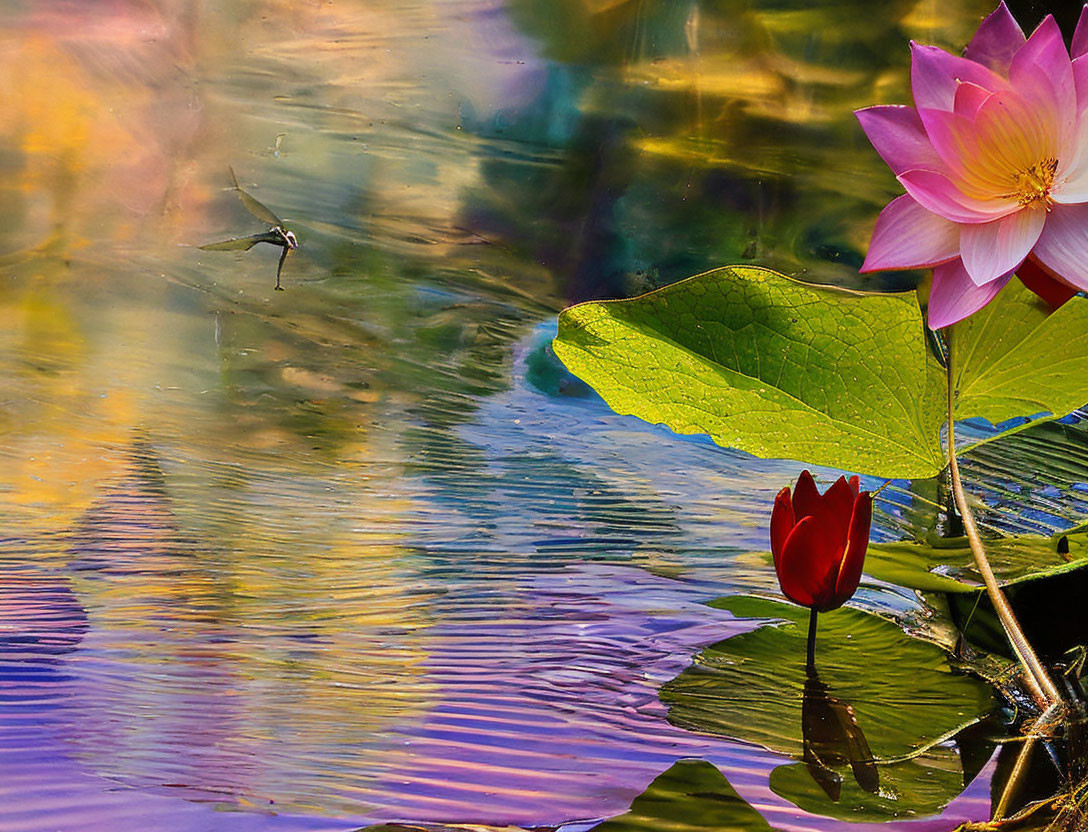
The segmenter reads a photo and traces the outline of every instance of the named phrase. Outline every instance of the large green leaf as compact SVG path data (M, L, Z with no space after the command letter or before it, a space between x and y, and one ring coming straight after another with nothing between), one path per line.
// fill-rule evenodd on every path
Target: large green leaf
M593 832L698 832L703 829L718 832L771 832L772 828L756 810L740 797L722 773L711 763L694 760L681 760L657 777L643 793L633 801L629 812L593 827Z
M666 425L678 433L708 433L717 443L764 457L791 458L857 472L896 478L931 477L945 466L940 435L946 412L943 371L924 346L924 324L914 293L872 294L806 284L762 268L730 267L712 271L627 301L590 302L563 311L553 350L574 374L593 386L614 410ZM1088 341L1088 299L1076 297L1051 316L1023 286L1013 282L981 313L958 325L953 335L957 386L956 419L979 417L995 422L1046 412L1061 416L1088 400L1088 351L1077 346Z
M819 616L816 656L819 679L836 701L849 708L877 763L881 787L873 794L847 787L854 779L848 769L842 776L844 787L838 805L884 814L933 812L956 795L962 786L962 778L945 751L937 750L889 765L880 764L908 756L995 708L991 687L976 679L953 672L942 649L906 635L896 624L853 609L843 608ZM712 645L698 655L693 665L662 688L661 699L669 706L669 720L685 728L751 742L800 759L804 748L802 723L805 686L811 684L805 666L808 609L766 599L733 596L713 604L741 616L782 619L777 626L766 626ZM787 797L799 803L810 799L800 794Z
M844 469L903 477L927 477L942 468L939 410L925 405L939 396L943 383L939 367L928 360L917 303L913 294L860 294L835 288L807 285L761 268L735 267L715 270L628 301L585 303L562 312L555 351L573 373L593 385L615 411L663 424L680 433L708 433L717 443L765 457L793 458Z
M1088 351L1085 347L1085 337L1088 333L1088 298L1075 297L1054 312L1018 281L1012 281L1000 294L997 300L954 327L952 336L957 393L956 408L958 418L980 417L995 423L1045 412L1061 416L1088 402Z

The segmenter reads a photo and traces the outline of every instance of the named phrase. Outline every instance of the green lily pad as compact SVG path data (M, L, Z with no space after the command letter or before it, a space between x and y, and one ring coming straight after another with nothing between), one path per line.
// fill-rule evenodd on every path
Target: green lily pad
M995 704L989 686L953 672L942 649L907 635L893 622L846 607L818 616L816 663L820 678L841 699L851 704L876 759L899 758L945 733L992 710ZM801 725L802 694L806 680L805 664L808 610L782 601L738 595L711 603L740 617L779 619L779 623L726 639L703 650L690 667L661 689L661 698L669 707L669 720L688 728L752 742L778 752L800 757L802 748Z
M572 372L596 389L615 411L665 425L679 433L706 433L718 443L764 457L790 458L852 471L895 478L932 478L945 466L939 431L946 417L945 373L925 347L922 316L914 293L874 294L806 284L766 269L740 266L717 269L626 301L590 302L563 311L553 350ZM1088 399L1088 351L1073 346L1088 340L1088 299L1075 297L1050 317L1027 290L1013 282L981 313L955 327L956 419L979 417L995 422L1042 413L1065 415Z
M966 538L948 538L926 543L900 542L870 544L866 556L864 571L872 576L904 587L921 591L939 591L964 594L978 592L982 581ZM1022 536L984 541L989 561L1000 584L1007 587L1049 576L1057 576L1088 565L1088 532L1058 534L1052 537Z
M892 622L853 609L843 608L818 616L816 663L820 682L839 705L850 713L876 761L882 788L863 801L848 802L854 777L846 768L839 805L880 814L931 813L955 796L963 787L961 771L947 763L945 751L937 749L909 761L883 765L907 757L990 712L996 705L991 688L977 679L954 673L940 647L908 636ZM806 740L802 727L804 694L809 678L805 668L808 609L763 598L730 597L711 604L740 616L779 619L777 623L720 642L703 650L688 669L662 688L660 698L669 708L669 721L687 729L748 741L801 760ZM934 772L955 769L956 776L934 776ZM790 800L808 800L801 794Z
M1084 600L1088 595L1088 569L1076 568L1047 574L1005 585L1004 593L1015 612L1025 636L1045 663L1053 663L1061 659L1067 651L1088 644L1088 620L1083 611ZM1016 660L1009 641L987 594L980 588L975 594L950 594L946 596L951 621L971 645L990 654ZM1081 560L1075 565L1082 568L1088 561Z
M951 749L937 748L916 759L888 766L880 766L880 788L874 793L864 790L850 777L844 777L840 797L833 801L813 778L804 762L781 766L772 771L769 782L772 791L807 812L853 822L888 820L890 816L918 817L937 813L963 789L963 775L958 755Z
M593 832L697 832L702 829L717 832L769 832L773 829L755 809L740 797L724 775L713 764L700 760L680 760L655 779L644 792L634 800L628 812L593 827Z

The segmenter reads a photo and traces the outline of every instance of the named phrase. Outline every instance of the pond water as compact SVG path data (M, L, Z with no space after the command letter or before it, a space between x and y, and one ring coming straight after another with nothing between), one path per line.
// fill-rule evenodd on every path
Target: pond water
M765 552L770 502L802 465L762 461L616 415L560 367L547 349L558 309L579 299L627 296L721 264L754 262L820 282L854 286L875 215L898 188L849 115L858 105L907 101L907 39L961 46L990 7L985 2L653 2L649 0L313 0L5 2L0 75L0 317L0 830L342 830L385 821L579 829L624 811L655 777L681 758L709 759L778 830L835 830L841 823L801 811L767 786L779 754L671 725L656 692L704 646L756 625L704 604L724 594L778 591ZM1076 422L974 455L966 464L991 532L1064 529L1088 510L1083 431ZM232 165L243 188L281 215L302 243L284 263L283 292L274 292L277 248L207 252L197 246L265 230L230 190ZM895 483L880 506L877 538L911 537L934 522L926 484ZM937 820L883 825L940 830L988 812L986 773ZM857 603L897 616L919 609L912 592L866 580ZM911 287L917 274L873 277L877 288ZM1025 457L1049 459L1031 478L1014 473Z

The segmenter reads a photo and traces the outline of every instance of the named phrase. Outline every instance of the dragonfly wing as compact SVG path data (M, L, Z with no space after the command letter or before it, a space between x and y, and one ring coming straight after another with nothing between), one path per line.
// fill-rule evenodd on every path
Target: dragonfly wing
M242 189L238 184L237 178L232 168L230 168L234 187L244 205L254 216L270 225L277 226L281 226L282 222L271 210Z
M268 232L260 234L237 238L233 238L223 241L200 246L201 250L222 251L247 251L257 244L263 242L280 245L284 244L279 234Z

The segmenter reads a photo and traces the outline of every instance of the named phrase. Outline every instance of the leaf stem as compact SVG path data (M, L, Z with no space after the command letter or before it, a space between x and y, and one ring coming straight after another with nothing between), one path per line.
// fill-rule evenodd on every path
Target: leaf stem
M818 611L814 608L810 608L810 614L807 643L807 660L806 669L811 672L815 672L815 646Z
M1061 696L1024 634L1006 597L998 584L988 560L961 482L955 446L954 425L955 378L953 369L954 351L952 340L952 327L943 330L948 347L947 374L947 403L948 413L947 430L948 456L954 497L977 568L982 577L988 595L1015 653L1026 672L1026 683L1041 711L1062 701Z

